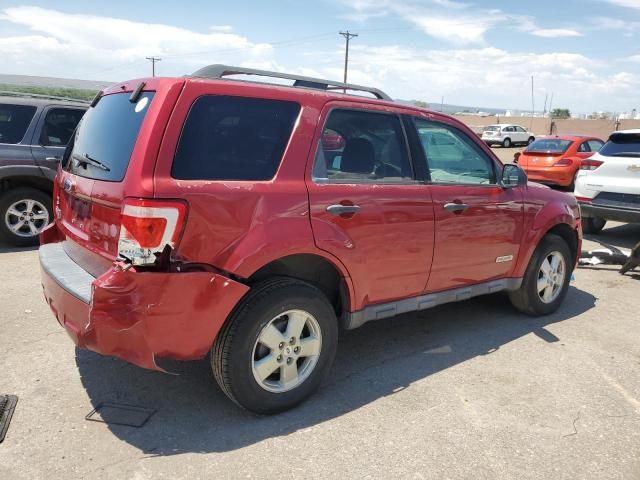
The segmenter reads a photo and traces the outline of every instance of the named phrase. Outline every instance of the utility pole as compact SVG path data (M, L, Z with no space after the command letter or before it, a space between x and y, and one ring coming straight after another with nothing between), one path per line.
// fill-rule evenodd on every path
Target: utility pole
M145 57L147 60L151 61L152 65L152 76L155 77L155 63L160 61L163 60L159 57L153 56L149 57Z
M347 30L348 31L340 31L339 34L343 36L345 38L346 42L345 54L344 71L344 78L342 82L347 83L348 58L349 52L349 47L350 39L358 36L358 34L355 34L351 33Z
M534 90L534 76L531 76L531 93L532 109L531 116L530 129L532 129L534 116L535 112Z

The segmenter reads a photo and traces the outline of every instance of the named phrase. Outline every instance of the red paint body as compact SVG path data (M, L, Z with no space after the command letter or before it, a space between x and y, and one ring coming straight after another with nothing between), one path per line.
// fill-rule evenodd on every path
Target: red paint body
M333 266L344 284L345 308L350 313L375 304L502 278L521 277L538 242L553 227L564 222L581 239L574 198L538 185L506 189L498 186L433 185L418 181L410 185L348 184L322 184L311 181L312 164L328 111L336 106L416 116L450 124L467 134L501 169L500 162L486 145L461 123L445 115L395 103L312 90L222 80L146 78L145 91L156 91L141 129L123 182L92 181L61 170L57 176L54 203L61 213L41 237L41 243L63 242L64 250L73 261L95 277L90 305L78 300L43 271L44 294L58 320L79 346L122 358L146 368L156 368L155 357L194 359L206 355L227 317L249 289L248 279L265 265L293 254L315 255ZM270 181L188 181L171 178L171 167L183 124L193 102L204 94L257 97L295 101L302 107L276 176ZM123 202L124 198L177 199L187 204L186 223L172 260L182 265L201 265L195 271L127 269L116 260ZM331 216L325 211L326 205L359 204L362 210L354 216ZM111 87L104 95L132 92L140 81L133 81ZM462 213L452 213L441 208L447 202L465 202L471 207ZM68 178L75 184L70 192L61 188ZM513 261L496 263L496 257L513 255Z
M554 138L561 140L567 140L572 142L568 149L564 153L552 154L547 154L544 152L528 151L524 150L518 158L518 165L525 170L530 180L547 184L567 187L571 186L583 160L591 156L596 152L590 151L583 152L579 151L583 145L590 141L596 141L604 143L601 139L595 137L564 135L550 137L540 137L537 139Z

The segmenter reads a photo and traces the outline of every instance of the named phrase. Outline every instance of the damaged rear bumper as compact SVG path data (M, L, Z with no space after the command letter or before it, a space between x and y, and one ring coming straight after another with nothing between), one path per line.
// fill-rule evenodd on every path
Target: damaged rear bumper
M213 272L142 272L117 263L101 276L94 278L73 261L64 251L63 242L43 244L39 251L43 289L46 300L57 319L78 346L103 354L115 356L144 368L162 370L155 362L155 358L168 358L184 360L201 358L206 355L224 322L234 307L249 288L245 285Z

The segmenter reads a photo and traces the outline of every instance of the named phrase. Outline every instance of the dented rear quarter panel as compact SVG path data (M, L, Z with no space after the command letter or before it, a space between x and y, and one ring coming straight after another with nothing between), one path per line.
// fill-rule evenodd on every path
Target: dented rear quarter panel
M155 198L179 198L187 201L189 206L186 226L176 252L176 258L186 261L206 263L245 279L271 261L293 254L314 254L324 257L334 265L345 278L349 275L340 261L315 247L309 218L308 193L304 182L305 166L321 108L328 99L326 92L305 92L305 98L278 170L273 179L267 181L181 180L172 178L171 169L183 124L193 103L201 96L218 94L251 97L257 94L245 84L226 81L201 81L191 79L185 86L169 121L159 153L155 175ZM259 97L300 102L300 98L297 93L275 87L260 85L252 88L260 89Z

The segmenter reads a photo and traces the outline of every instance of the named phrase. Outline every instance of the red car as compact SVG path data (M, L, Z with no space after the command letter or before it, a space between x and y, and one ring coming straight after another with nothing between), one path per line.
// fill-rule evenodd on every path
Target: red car
M336 352L339 328L352 329L367 322L504 290L518 309L532 315L550 314L562 304L581 244L580 214L574 198L527 181L523 171L515 165L503 166L488 147L462 123L446 115L391 101L382 91L305 77L223 66L209 66L186 78L149 78L116 84L94 100L67 150L55 182L54 200L55 222L41 234L40 258L44 295L55 316L79 347L121 358L145 368L160 370L156 359L198 359L210 354L214 377L231 400L254 412L271 413L293 407L311 394L328 374ZM232 79L234 73L291 79L294 86L263 84Z
M576 176L580 168L581 162L600 150L604 143L601 139L595 137L574 135L561 135L540 137L532 143L522 152L514 157L514 161L527 173L529 179L550 185L566 187L573 191Z

